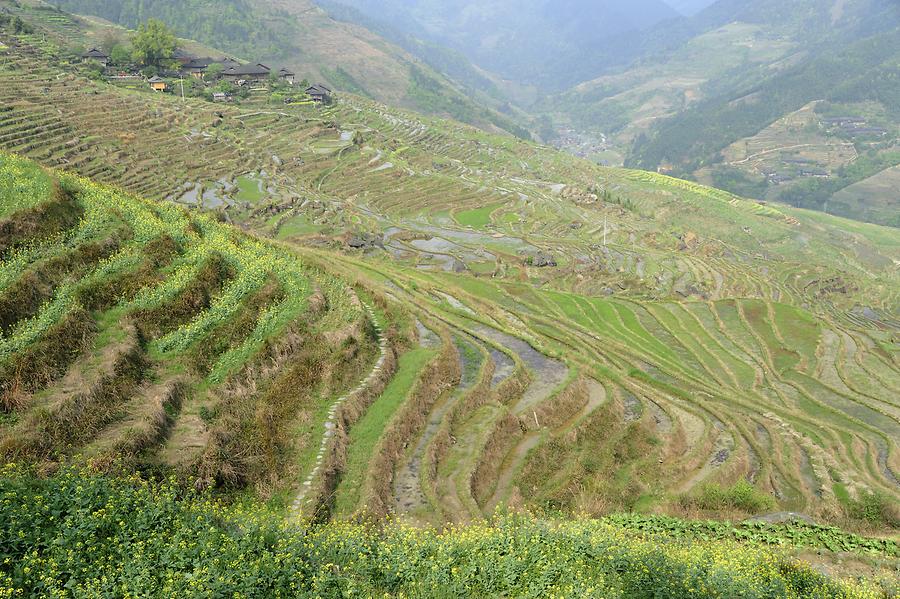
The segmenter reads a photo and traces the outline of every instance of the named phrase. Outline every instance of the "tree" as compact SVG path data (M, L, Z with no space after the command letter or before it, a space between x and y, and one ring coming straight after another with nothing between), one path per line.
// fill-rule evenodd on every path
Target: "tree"
M224 70L224 65L220 63L211 63L206 69L205 76L211 80L215 80L219 78L222 74Z
M161 67L173 58L176 48L176 39L173 33L162 21L155 19L150 19L145 23L140 25L132 39L133 55L134 60L143 65Z
M132 53L124 44L115 44L110 51L110 61L117 66L125 66L131 61Z

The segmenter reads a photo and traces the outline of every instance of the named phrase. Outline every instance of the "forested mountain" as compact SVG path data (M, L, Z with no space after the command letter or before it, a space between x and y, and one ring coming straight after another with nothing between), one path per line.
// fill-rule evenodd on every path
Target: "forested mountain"
M409 53L362 26L334 20L309 0L223 0L212 3L202 0L144 2L140 0L55 0L53 4L70 12L98 16L131 29L149 18L157 18L172 26L178 35L208 43L246 60L269 62L290 67L301 77L326 83L337 89L363 94L379 100L432 113L445 115L479 126L496 127L524 137L528 134L510 119L494 110L491 104L474 102L461 92L462 86L436 71Z
M900 124L896 109L900 5L890 0L852 0L823 3L818 0L752 1L720 0L692 18L664 23L642 34L639 56L628 69L607 73L548 100L537 110L553 114L553 119L575 129L604 135L608 146L602 156L651 170L661 168L679 176L693 178L750 196L782 201L882 223L897 224L898 201L881 191L893 181L871 180L840 198L835 194L897 165ZM853 128L831 121L840 117L852 119Z
M900 75L897 70L900 59L900 29L896 29L843 48L836 48L794 68L778 74L755 86L702 102L678 115L664 121L653 129L652 137L642 139L635 145L633 159L635 165L652 169L663 163L674 163L680 169L693 170L707 162L717 153L737 139L753 135L783 115L800 109L811 100L824 99L836 102L877 102L886 107L890 116L900 117Z

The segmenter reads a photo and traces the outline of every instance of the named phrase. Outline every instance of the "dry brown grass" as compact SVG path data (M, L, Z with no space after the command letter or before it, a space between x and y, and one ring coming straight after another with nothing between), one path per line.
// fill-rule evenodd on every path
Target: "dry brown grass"
M428 484L432 495L436 494L435 482L438 466L446 457L454 442L453 427L461 419L491 400L492 396L491 382L495 368L493 360L487 358L480 372L479 382L472 388L458 401L453 405L431 442L427 448L423 462L425 466L424 477Z
M106 438L101 438L96 453L91 459L91 465L104 471L119 469L126 472L132 469L140 453L159 444L164 438L174 423L173 415L179 410L187 389L186 382L178 377L148 386L137 393L133 405L134 410L122 423L106 433Z
M138 334L133 325L126 325L126 338L105 348L99 373L71 373L73 378L64 388L28 413L0 443L0 453L8 458L54 459L67 454L74 448L91 439L106 426L121 416L121 406L134 392L146 374L147 362L138 340Z
M491 432L488 440L479 456L478 464L472 474L471 481L471 488L473 496L479 505L483 505L490 499L499 478L504 459L516 446L523 436L524 432L519 419L512 413L508 413L498 420Z
M58 180L54 178L50 195L47 200L33 207L16 213L6 219L0 220L0 258L4 257L13 249L36 239L45 238L76 226L84 213L83 209L76 199L73 191L62 186Z
M526 498L522 503L532 509L547 509L586 513L598 516L613 510L632 509L636 501L653 487L655 482L665 477L665 466L655 459L658 446L655 427L651 417L627 423L624 419L624 408L619 400L605 402L582 422L562 435L552 437L532 451L519 477L520 486ZM635 464L640 464L625 477L617 476L625 469L630 468Z
M76 308L57 323L38 341L34 343L7 362L0 364L0 409L7 411L21 408L26 405L31 394L45 387L63 375L68 367L85 350L96 331L95 324L88 312L82 308Z
M584 377L579 377L532 411L519 417L523 430L539 430L543 428L555 429L575 417L588 404L588 390Z

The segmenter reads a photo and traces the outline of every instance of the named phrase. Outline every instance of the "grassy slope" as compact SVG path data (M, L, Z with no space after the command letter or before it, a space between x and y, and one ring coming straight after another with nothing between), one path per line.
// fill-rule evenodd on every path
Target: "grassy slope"
M284 473L283 461L300 447L284 438L287 423L319 413L318 396L341 390L341 384L320 377L322 365L333 360L336 374L354 375L354 360L341 360L321 335L333 334L364 317L350 301L351 292L340 281L306 267L303 262L204 217L193 217L173 205L156 206L70 175L47 173L18 157L0 156L1 178L34 204L4 202L0 222L12 249L5 248L1 274L7 283L0 295L6 335L0 339L0 383L3 411L10 417L1 428L4 459L66 459L83 452L104 463L123 459L129 468L139 463L166 463L173 453L185 471L225 484L294 484ZM249 461L218 460L234 438L241 438ZM235 413L266 408L271 429L258 422L236 422ZM363 337L351 334L343 338L344 347L356 347L361 362L371 351ZM315 292L328 307L310 307ZM250 396L240 390L247 385L258 391ZM16 198L4 184L4 200ZM259 460L267 460L271 472L260 468ZM318 373L304 370L318 363Z

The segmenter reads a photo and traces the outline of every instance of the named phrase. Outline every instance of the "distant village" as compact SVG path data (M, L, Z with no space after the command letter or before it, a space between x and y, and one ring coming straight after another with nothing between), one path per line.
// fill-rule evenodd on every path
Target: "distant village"
M177 51L172 66L148 77L132 65L115 64L109 55L101 49L92 48L81 55L82 62L98 67L105 79L113 83L129 84L140 83L152 91L186 94L185 89L189 89L191 96L203 96L214 102L230 102L256 91L269 91L280 88L289 93L284 98L285 103L303 101L321 104L331 104L333 91L321 83L311 85L305 80L298 82L295 73L285 66L276 71L263 63L245 64L228 57L217 58L197 57ZM302 98L295 97L302 92Z
M828 179L832 177L832 173L825 169L818 161L795 154L786 154L781 157L779 167L770 166L761 168L762 173L770 184L777 185L786 184L801 178ZM888 135L889 131L884 128L871 126L866 118L848 115L823 118L819 119L819 125L828 135L856 141L862 139L879 139Z

